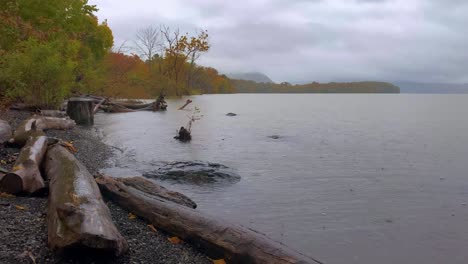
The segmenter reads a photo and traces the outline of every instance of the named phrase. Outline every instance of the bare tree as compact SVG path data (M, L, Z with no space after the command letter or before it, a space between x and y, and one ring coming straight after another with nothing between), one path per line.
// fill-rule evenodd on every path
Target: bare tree
M112 51L115 53L120 53L125 54L123 53L128 53L131 49L127 44L127 40L123 41L117 48L117 46L113 46Z
M154 57L158 52L162 50L163 46L162 43L161 32L159 29L150 26L137 30L136 39L134 42L137 51L144 60L145 58L150 64Z

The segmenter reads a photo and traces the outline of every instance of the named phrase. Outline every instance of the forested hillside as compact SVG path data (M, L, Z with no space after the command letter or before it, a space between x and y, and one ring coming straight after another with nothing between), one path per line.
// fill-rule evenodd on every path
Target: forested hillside
M334 83L336 82L328 83L319 83L315 82L301 85L295 85L285 82L280 84L272 83L257 83L252 81L238 80L231 80L234 87L237 93L400 93L400 88L390 83L380 82L352 82Z

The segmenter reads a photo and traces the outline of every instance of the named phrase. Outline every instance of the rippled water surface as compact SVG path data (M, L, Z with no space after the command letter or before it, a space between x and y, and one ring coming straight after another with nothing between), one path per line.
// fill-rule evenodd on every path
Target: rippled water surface
M106 142L117 147L117 158L107 172L116 176L149 175L168 162L193 161L222 164L241 177L240 181L212 182L177 181L155 178L163 185L182 192L198 202L198 209L256 229L292 247L327 263L467 263L468 255L468 95L247 95L207 95L190 97L195 102L187 108L199 107L204 117L194 124L191 143L181 143L173 139L176 129L186 124L190 111L175 110L187 99L168 100L169 107L166 113L141 112L117 114L97 114L96 126L102 130ZM229 112L237 113L235 117L225 116Z

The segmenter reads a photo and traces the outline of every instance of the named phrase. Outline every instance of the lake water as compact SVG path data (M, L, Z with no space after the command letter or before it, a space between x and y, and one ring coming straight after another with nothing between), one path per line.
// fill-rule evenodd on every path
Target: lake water
M106 142L119 148L115 161L104 171L116 176L132 176L154 171L163 162L195 160L220 163L233 169L242 178L238 183L215 184L201 184L159 181L163 185L186 194L198 203L199 210L254 228L289 246L326 263L349 264L392 263L467 263L468 259L468 95L376 95L303 94L277 95L240 94L236 95L206 95L189 97L195 102L187 108L198 106L204 116L193 125L192 142L184 144L173 139L176 129L186 124L191 111L176 111L187 99L169 100L168 112L145 112L96 115L96 127L101 129ZM236 117L225 116L229 112L237 113ZM278 139L269 138L278 134Z

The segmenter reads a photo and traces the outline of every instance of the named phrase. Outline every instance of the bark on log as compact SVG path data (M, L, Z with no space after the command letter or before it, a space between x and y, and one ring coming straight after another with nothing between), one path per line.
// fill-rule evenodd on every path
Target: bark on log
M37 136L44 135L44 132L42 130L54 129L65 130L69 129L75 126L75 122L67 117L68 118L63 118L49 117L33 115L30 118L23 121L14 132L13 137L12 143L17 144L15 145L23 146L31 136Z
M5 142L6 142L11 139L12 135L12 131L11 127L7 121L1 120L0 121L0 144L2 144Z
M143 177L129 177L127 178L117 178L115 179L130 187L134 188L147 194L151 196L156 196L179 204L191 208L196 208L197 206L195 202L186 196L178 192L170 191L164 187L157 184Z
M94 107L93 100L84 98L70 98L68 102L67 109L67 114L75 121L77 125L81 125L88 126L94 124Z
M53 145L48 149L44 165L46 174L50 181L49 186L49 195L47 221L48 221L48 246L54 250L79 247L85 247L119 255L125 252L128 247L127 243L121 235L112 221L109 209L103 201L98 187L93 177L88 171L70 152L60 145Z
M39 168L47 149L47 136L38 136L36 137L30 137L26 144L22 149L14 165L13 170L5 175L0 181L0 191L1 191L13 194L24 193L32 194L46 187Z
M113 200L126 209L150 222L154 225L190 243L214 259L224 258L227 263L240 263L244 264L253 263L283 264L296 263L321 263L292 250L283 245L245 227L229 224L224 221L209 217L193 209L162 199L146 195L139 190L126 185L108 176L100 176L96 180L103 194Z

